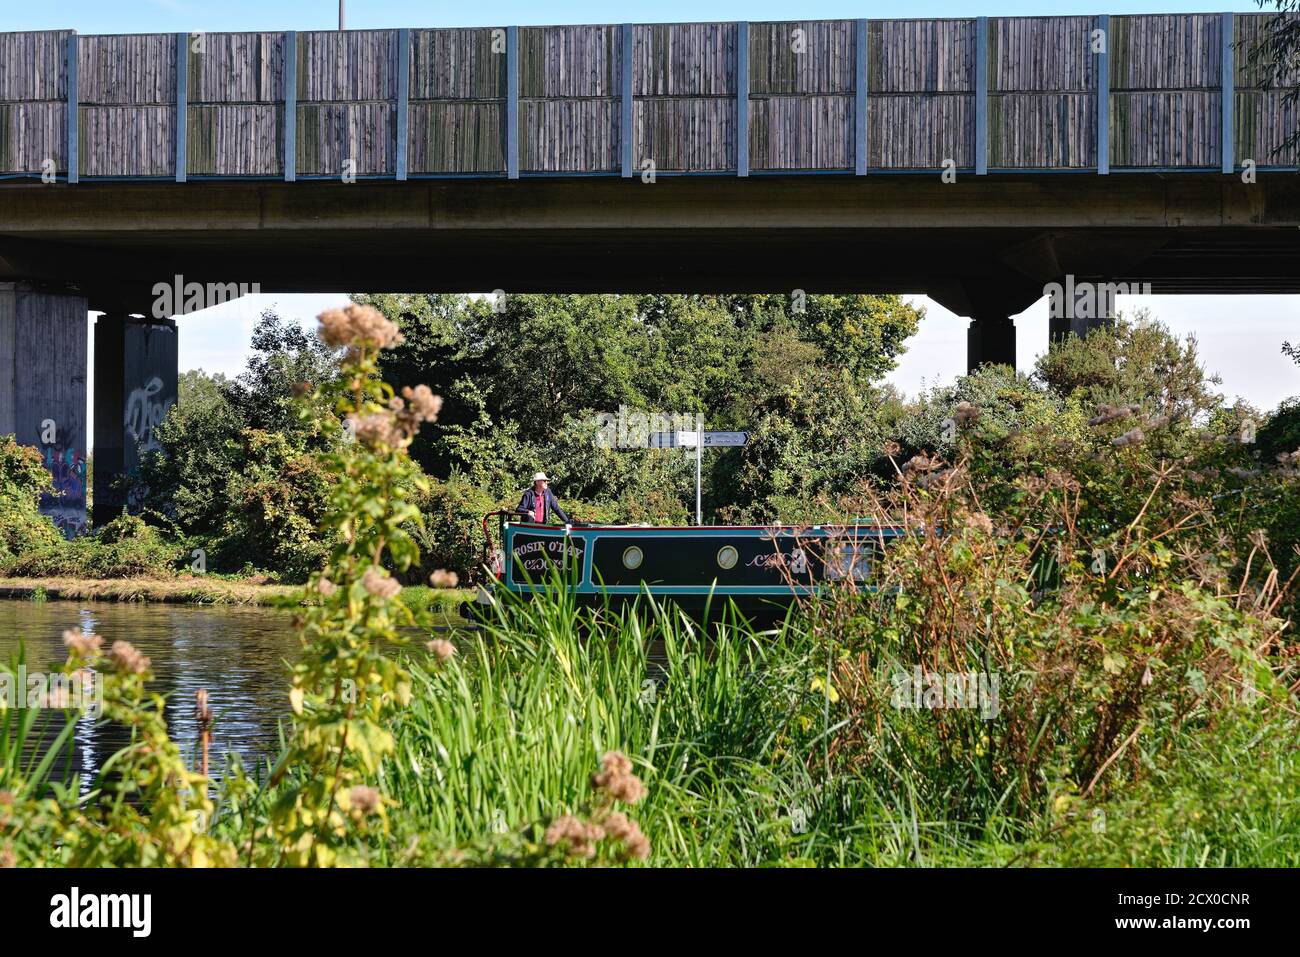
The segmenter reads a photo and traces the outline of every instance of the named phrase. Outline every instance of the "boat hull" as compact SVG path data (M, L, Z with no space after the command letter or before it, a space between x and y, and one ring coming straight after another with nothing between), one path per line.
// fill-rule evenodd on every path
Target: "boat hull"
M732 605L746 614L782 613L791 603L831 586L865 587L875 558L901 530L887 526L715 526L687 527L593 526L552 526L503 522L498 587L525 597L561 588L583 604L614 604L647 597L667 599L688 612L699 613Z

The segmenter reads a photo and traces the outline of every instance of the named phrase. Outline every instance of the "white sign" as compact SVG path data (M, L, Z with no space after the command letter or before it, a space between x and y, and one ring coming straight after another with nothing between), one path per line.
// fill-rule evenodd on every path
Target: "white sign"
M697 443L697 431L678 431L676 432L658 432L650 433L648 437L648 447L653 448L695 448Z
M703 436L703 447L737 447L746 445L749 437L747 432L709 431L704 431Z

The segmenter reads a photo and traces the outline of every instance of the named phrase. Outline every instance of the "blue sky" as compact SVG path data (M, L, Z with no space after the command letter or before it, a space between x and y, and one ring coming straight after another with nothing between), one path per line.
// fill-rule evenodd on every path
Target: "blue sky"
M848 3L843 0L667 0L646 4L556 0L543 4L507 0L470 5L391 0L346 0L348 28L384 27L819 18L1138 13L1259 10L1252 0L1206 3L1195 0L1106 0L988 0L979 3L922 0L893 4ZM1300 297L1154 297L1121 298L1124 310L1146 307L1180 334L1196 334L1208 366L1224 377L1223 391L1269 409L1284 397L1300 394L1300 369L1280 354L1282 340L1300 341ZM71 28L83 33L309 29L337 27L338 0L67 0L59 4L32 4L6 0L0 30ZM342 300L337 296L266 296L251 298L181 319L181 367L235 373L242 367L252 326L262 309L276 303L281 313L309 322L320 309ZM922 299L930 314L891 379L908 394L930 384L945 382L964 371L966 321ZM1046 306L1041 301L1017 319L1020 368L1029 369L1047 342Z

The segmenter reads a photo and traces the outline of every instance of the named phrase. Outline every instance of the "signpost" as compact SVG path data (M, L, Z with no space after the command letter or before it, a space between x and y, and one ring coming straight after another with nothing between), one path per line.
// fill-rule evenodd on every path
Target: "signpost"
M653 448L694 448L696 452L696 524L702 526L701 470L702 448L741 447L748 443L749 433L741 431L711 431L703 429L702 417L698 417L696 430L668 432L653 432L648 435L648 447Z

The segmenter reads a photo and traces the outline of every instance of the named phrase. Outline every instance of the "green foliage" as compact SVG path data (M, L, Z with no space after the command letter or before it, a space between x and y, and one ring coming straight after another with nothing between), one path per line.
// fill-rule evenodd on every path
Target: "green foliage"
M611 448L595 439L620 414L704 415L709 428L768 428L767 447L751 467L737 462L735 452L708 455L704 485L711 509L732 505L764 511L755 499L778 493L814 461L813 442L830 433L833 448L847 441L853 448L819 470L825 478L815 491L847 488L875 438L861 421L877 398L868 381L891 368L904 340L914 332L921 313L895 296L645 296L519 296L509 296L501 313L491 301L444 296L380 296L355 298L375 304L401 325L405 341L384 357L384 373L397 384L425 380L453 395L436 428L416 440L412 453L430 475L448 479L455 471L480 488L518 493L528 473L545 468L564 501L593 502L625 521L679 522L693 512L694 461L689 455ZM788 414L816 424L817 435L799 435L782 417ZM782 460L774 480L761 474L768 457Z
M328 550L331 538L321 532L334 475L316 454L295 443L291 435L246 428L241 435L242 469L230 476L227 489L228 501L220 530L210 545L216 569L235 570L246 567L275 570L285 581L302 582L320 565ZM203 539L190 538L202 547Z
M2 566L6 574L23 577L67 577L105 579L141 576L159 577L174 574L185 553L167 534L138 517L123 513L93 534L66 541L60 535L43 545L31 547Z
M6 563L22 552L57 548L62 541L62 536L49 518L39 513L39 496L52 488L48 472L44 468L40 452L34 448L18 445L13 435L0 436L0 564Z
M325 345L293 323L266 312L256 328L247 370L234 380L189 371L180 378L179 401L155 432L163 449L142 462L140 483L149 515L185 541L187 554L201 548L212 572L267 570L288 581L302 581L319 565L331 543L320 531L330 480L314 453L341 439L341 426L310 433L294 413L294 392L300 383L323 382L336 375L333 354Z

